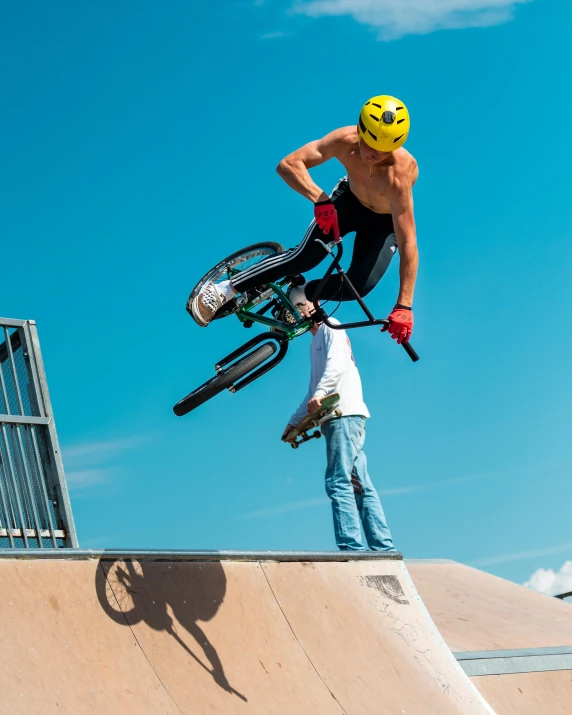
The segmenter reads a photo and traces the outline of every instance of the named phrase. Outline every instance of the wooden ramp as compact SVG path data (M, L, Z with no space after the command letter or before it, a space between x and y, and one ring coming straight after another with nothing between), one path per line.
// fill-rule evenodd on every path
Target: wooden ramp
M572 605L458 563L412 563L407 567L422 598L440 632L475 685L499 715L570 715L572 711Z
M429 617L401 559L368 558L340 561L341 554L300 555L279 561L280 555L162 554L103 554L101 559L80 551L64 559L61 552L44 558L0 558L0 712L12 715L84 715L159 715L206 713L240 714L353 715L473 715L493 712L460 667Z

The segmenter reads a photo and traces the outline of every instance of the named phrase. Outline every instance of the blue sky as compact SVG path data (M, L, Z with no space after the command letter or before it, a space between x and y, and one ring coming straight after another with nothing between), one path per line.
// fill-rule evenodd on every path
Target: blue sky
M273 170L281 157L301 144L354 121L362 103L373 94L392 93L406 101L413 119L408 147L421 165L415 198L421 260L415 306L414 344L423 358L414 366L388 338L373 330L354 331L351 336L370 411L367 450L372 478L380 492L397 547L407 556L453 558L520 582L540 567L557 569L572 553L569 353L571 230L570 138L564 124L572 109L568 85L570 6L559 1L457 0L433 4L423 0L238 0L218 3L158 2L23 2L4 7L0 33L2 168L0 179L2 251L1 314L38 323L81 545L88 547L220 549L334 549L329 507L323 490L324 444L315 442L296 452L278 441L282 428L307 386L309 337L295 342L282 366L237 395L226 393L183 419L173 417L170 406L211 374L213 363L249 336L233 319L199 330L185 312L185 300L196 279L217 260L248 243L270 239L294 246L311 218L311 206L283 184ZM374 311L383 317L393 305L397 288L397 262L369 300ZM329 190L343 171L332 161L313 173L322 187Z

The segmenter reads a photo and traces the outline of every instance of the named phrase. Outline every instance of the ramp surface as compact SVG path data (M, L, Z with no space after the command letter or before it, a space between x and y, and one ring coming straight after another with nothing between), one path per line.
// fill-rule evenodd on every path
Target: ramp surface
M220 561L206 554L191 561L123 560L0 560L0 635L4 646L0 655L0 711L16 715L149 714L226 713L319 715L476 714L493 712L454 659L425 610L401 560L302 561Z
M408 569L419 592L433 619L452 651L464 653L463 657L473 657L483 664L492 663L496 673L473 676L471 680L499 715L570 715L572 708L572 605L458 563L408 563ZM487 652L491 660L486 660Z

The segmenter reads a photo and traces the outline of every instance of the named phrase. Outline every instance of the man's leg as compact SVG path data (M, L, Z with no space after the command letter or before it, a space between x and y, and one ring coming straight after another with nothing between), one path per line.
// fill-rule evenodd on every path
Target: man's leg
M323 424L322 431L325 437L327 452L326 487L327 496L331 499L335 538L338 548L342 550L365 550L362 537L360 519L352 482L352 472L358 451L351 437L351 417L342 417L329 420Z
M355 418L361 420L362 424L355 424L355 433L353 437L354 443L359 447L353 470L354 478L354 486L356 481L359 483L356 499L365 535L370 549L384 551L396 550L387 524L378 494L370 479L367 468L367 459L363 449L363 444L365 440L365 418Z
M359 226L355 237L351 263L347 272L347 276L361 297L365 296L375 287L386 271L397 249L397 245L391 215L375 215L368 211L374 218L366 222L364 226ZM354 300L354 296L341 282L338 273L330 277L321 294L319 299L338 300L344 301ZM306 296L311 299L320 282L318 279L309 282L306 288ZM362 206L361 215L366 210Z
M286 276L298 275L314 268L328 256L322 245L315 240L317 238L325 242L329 240L313 220L301 243L297 246L282 253L267 258L240 274L232 280L232 286L236 293L242 293L253 289L261 285L278 280Z
M222 305L239 293L251 290L267 283L275 281L287 276L293 276L311 270L324 260L328 255L321 244L316 241L317 238L326 243L333 238L331 234L326 236L313 220L301 243L297 246L282 253L268 257L241 273L231 280L223 281L218 284L208 283L194 299L191 305L191 313L196 322L203 327L209 324ZM358 214L361 206L349 189L348 179L344 178L338 184L332 193L331 197L338 213L339 228L342 236L351 231L356 230Z
M318 239L326 243L332 239L332 234L326 236L318 226L312 221L301 243L297 246L282 253L268 258L258 263L240 274L231 281L234 289L238 294L287 276L291 276L307 272L315 267L326 258L327 254L322 245L315 240ZM342 236L355 229L358 210L356 204L357 200L350 190L348 180L344 177L338 183L330 196L337 210L340 233Z

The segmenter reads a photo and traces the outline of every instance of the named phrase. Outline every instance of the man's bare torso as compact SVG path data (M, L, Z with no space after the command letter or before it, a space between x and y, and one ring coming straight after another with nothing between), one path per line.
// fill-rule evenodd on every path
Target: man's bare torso
M396 180L402 185L411 187L415 184L418 174L417 162L407 150L400 148L393 152L382 162L371 166L365 163L360 156L359 145L359 136L356 127L346 127L341 150L336 154L336 158L340 161L347 171L351 191L364 206L377 213L391 213L391 206L387 195L389 186L393 185Z

